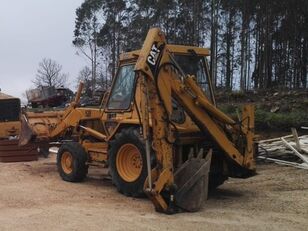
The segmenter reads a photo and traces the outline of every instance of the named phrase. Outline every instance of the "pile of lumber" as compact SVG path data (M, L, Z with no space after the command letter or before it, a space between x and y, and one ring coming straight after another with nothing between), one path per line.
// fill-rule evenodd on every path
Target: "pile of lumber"
M274 162L278 164L286 165L304 169L308 169L308 135L298 137L296 129L292 129L292 135L285 136L272 139L264 140L259 141L259 148L258 159L266 160Z

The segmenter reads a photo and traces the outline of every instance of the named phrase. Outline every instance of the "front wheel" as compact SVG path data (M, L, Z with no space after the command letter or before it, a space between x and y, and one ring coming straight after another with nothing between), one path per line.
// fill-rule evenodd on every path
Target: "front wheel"
M87 154L79 143L75 142L69 142L71 143L66 143L61 146L58 152L57 157L57 165L58 171L61 177L64 181L75 182L79 182L83 180L86 176L88 172L88 167L86 164L87 158Z
M109 156L109 163L110 171L113 183L115 184L119 192L120 192L127 196L139 197L144 195L143 190L144 183L147 177L146 155L145 146L141 139L137 128L128 128L120 131L110 143Z

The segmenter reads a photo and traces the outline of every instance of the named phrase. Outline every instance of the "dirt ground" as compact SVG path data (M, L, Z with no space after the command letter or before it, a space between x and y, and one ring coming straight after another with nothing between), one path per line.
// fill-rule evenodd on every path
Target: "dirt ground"
M0 164L0 230L148 230L270 230L308 230L308 171L271 164L262 164L258 166L258 175L249 179L234 179L230 180L213 192L201 211L196 213L183 213L170 216L156 213L150 201L146 199L138 199L128 198L118 193L109 180L104 178L102 170L91 169L88 177L85 182L75 184L62 181L58 175L55 164L55 155L47 159L41 159L37 162Z

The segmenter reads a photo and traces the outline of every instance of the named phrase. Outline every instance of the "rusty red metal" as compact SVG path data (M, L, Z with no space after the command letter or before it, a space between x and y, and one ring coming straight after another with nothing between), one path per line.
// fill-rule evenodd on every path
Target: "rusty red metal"
M38 154L37 145L31 143L27 145L23 146L18 146L18 140L0 140L0 162L17 162L30 161L34 161L38 160Z

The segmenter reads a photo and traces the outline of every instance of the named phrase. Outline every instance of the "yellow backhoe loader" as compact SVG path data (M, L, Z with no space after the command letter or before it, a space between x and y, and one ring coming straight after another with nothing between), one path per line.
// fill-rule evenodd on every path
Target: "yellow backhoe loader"
M152 201L157 211L171 214L180 211L198 211L207 197L208 187L214 188L221 184L229 177L248 177L255 174L254 145L254 111L252 105L244 106L241 120L235 121L219 110L216 106L207 60L209 49L190 46L171 45L166 42L165 35L156 27L149 31L141 50L121 54L118 70L109 93L99 108L82 108L78 106L82 85L78 91L75 101L63 112L45 116L24 114L21 142L25 144L32 139L57 139L75 134L75 141L62 143L57 155L57 164L60 175L64 180L74 182L83 180L86 176L90 165L98 163L104 167L108 167L113 182L122 194L137 197L146 194Z

